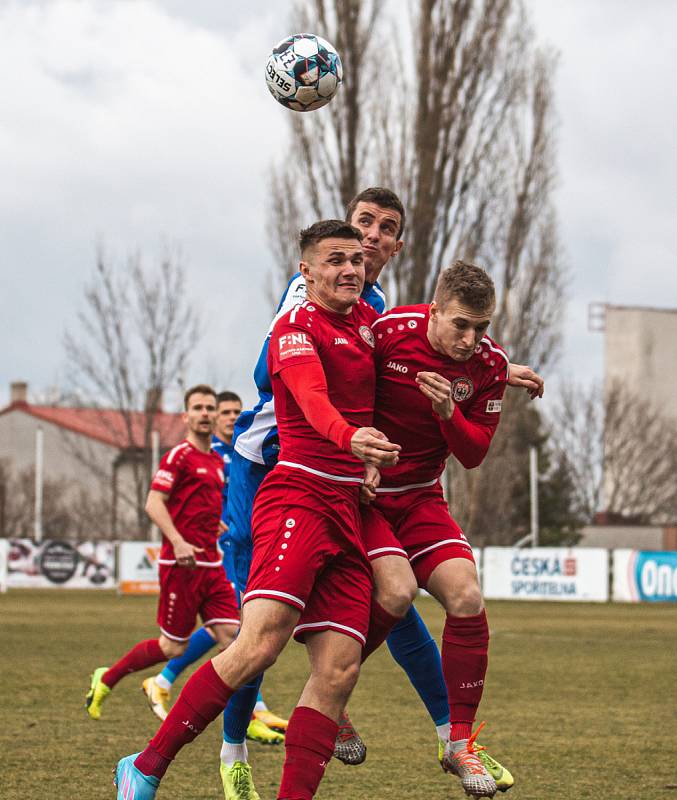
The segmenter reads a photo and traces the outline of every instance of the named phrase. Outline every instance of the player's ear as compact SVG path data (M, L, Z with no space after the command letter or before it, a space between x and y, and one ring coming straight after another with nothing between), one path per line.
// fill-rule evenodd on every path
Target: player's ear
M302 276L303 276L307 283L313 283L312 279L310 276L310 269L308 263L302 260L299 264L299 270Z
M396 243L393 251L391 255L391 257L395 256L400 252L404 245L404 241L400 239Z

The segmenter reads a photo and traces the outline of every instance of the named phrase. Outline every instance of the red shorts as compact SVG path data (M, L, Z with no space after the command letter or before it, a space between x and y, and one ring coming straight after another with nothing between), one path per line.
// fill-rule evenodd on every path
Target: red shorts
M293 635L302 642L306 632L334 630L351 637L364 646L368 629L372 586L372 573L362 540L359 507L359 487L316 477L299 470L278 465L265 479L256 495L252 517L253 557L243 603L261 597L277 600L299 609L302 613Z
M221 564L215 567L184 568L174 564L159 566L160 590L157 619L161 631L167 638L178 641L186 641L193 631L198 613L204 625L221 624L239 625L239 611L234 591L226 576Z
M420 587L425 587L432 572L440 563L453 558L464 558L474 562L472 549L460 528L450 515L440 483L431 486L408 490L403 492L378 492L377 498L368 508L363 517L363 536L370 561L385 555L407 555Z

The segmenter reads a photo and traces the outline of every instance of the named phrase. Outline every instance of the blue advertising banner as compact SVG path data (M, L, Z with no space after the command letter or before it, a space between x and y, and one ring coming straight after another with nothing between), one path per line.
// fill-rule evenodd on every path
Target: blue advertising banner
M645 551L620 549L613 552L613 599L622 602L677 602L677 551Z

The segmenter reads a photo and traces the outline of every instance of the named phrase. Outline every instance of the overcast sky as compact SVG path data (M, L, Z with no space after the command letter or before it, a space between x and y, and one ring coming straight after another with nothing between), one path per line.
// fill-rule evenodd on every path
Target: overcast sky
M188 265L189 293L205 322L206 334L199 344L188 380L207 378L235 389L249 402L255 399L250 375L270 314L262 292L272 266L265 233L266 174L272 160L293 157L286 141L286 111L274 103L265 86L262 69L270 47L286 34L290 3L160 0L0 1L0 218L1 324L0 406L7 402L9 381L24 378L37 393L64 382L62 332L74 320L100 241L118 262L138 249L149 262L158 256L167 242L181 247ZM590 301L677 307L677 195L676 98L677 50L670 39L677 27L677 4L667 0L567 0L529 0L538 37L561 51L557 87L560 180L556 197L570 279L563 358L548 380L578 372L587 379L602 374L602 336L587 332L587 308Z

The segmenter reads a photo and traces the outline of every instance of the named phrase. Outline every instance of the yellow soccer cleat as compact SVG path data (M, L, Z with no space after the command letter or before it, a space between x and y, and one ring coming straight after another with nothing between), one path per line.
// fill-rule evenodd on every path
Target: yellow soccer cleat
M253 718L249 724L246 733L246 739L268 745L278 745L284 743L284 735L271 729L260 720Z
M480 760L489 774L494 778L498 790L502 792L508 791L514 784L514 779L511 773L497 761L489 755L485 748L477 743L475 743L475 749Z
M499 791L504 792L508 791L514 784L514 779L509 770L501 765L498 761L488 754L485 747L481 745L477 742L473 742L473 746L476 753L486 770L493 778ZM438 739L438 761L442 764L446 743L443 739Z
M288 720L282 718L267 709L260 711L254 711L254 718L264 723L269 729L282 733L286 732L288 725Z
M101 715L101 706L112 690L102 682L102 676L108 671L107 667L96 668L91 677L90 688L86 696L85 702L85 706L89 715L92 719L99 720Z
M225 800L260 800L260 796L255 788L252 777L252 771L251 767L248 763L240 761L235 761L232 767L228 767L222 761L220 765L220 772L225 796Z
M164 721L168 715L170 695L169 690L165 689L157 684L154 675L144 680L142 684L142 690L146 697L151 710L160 720Z

